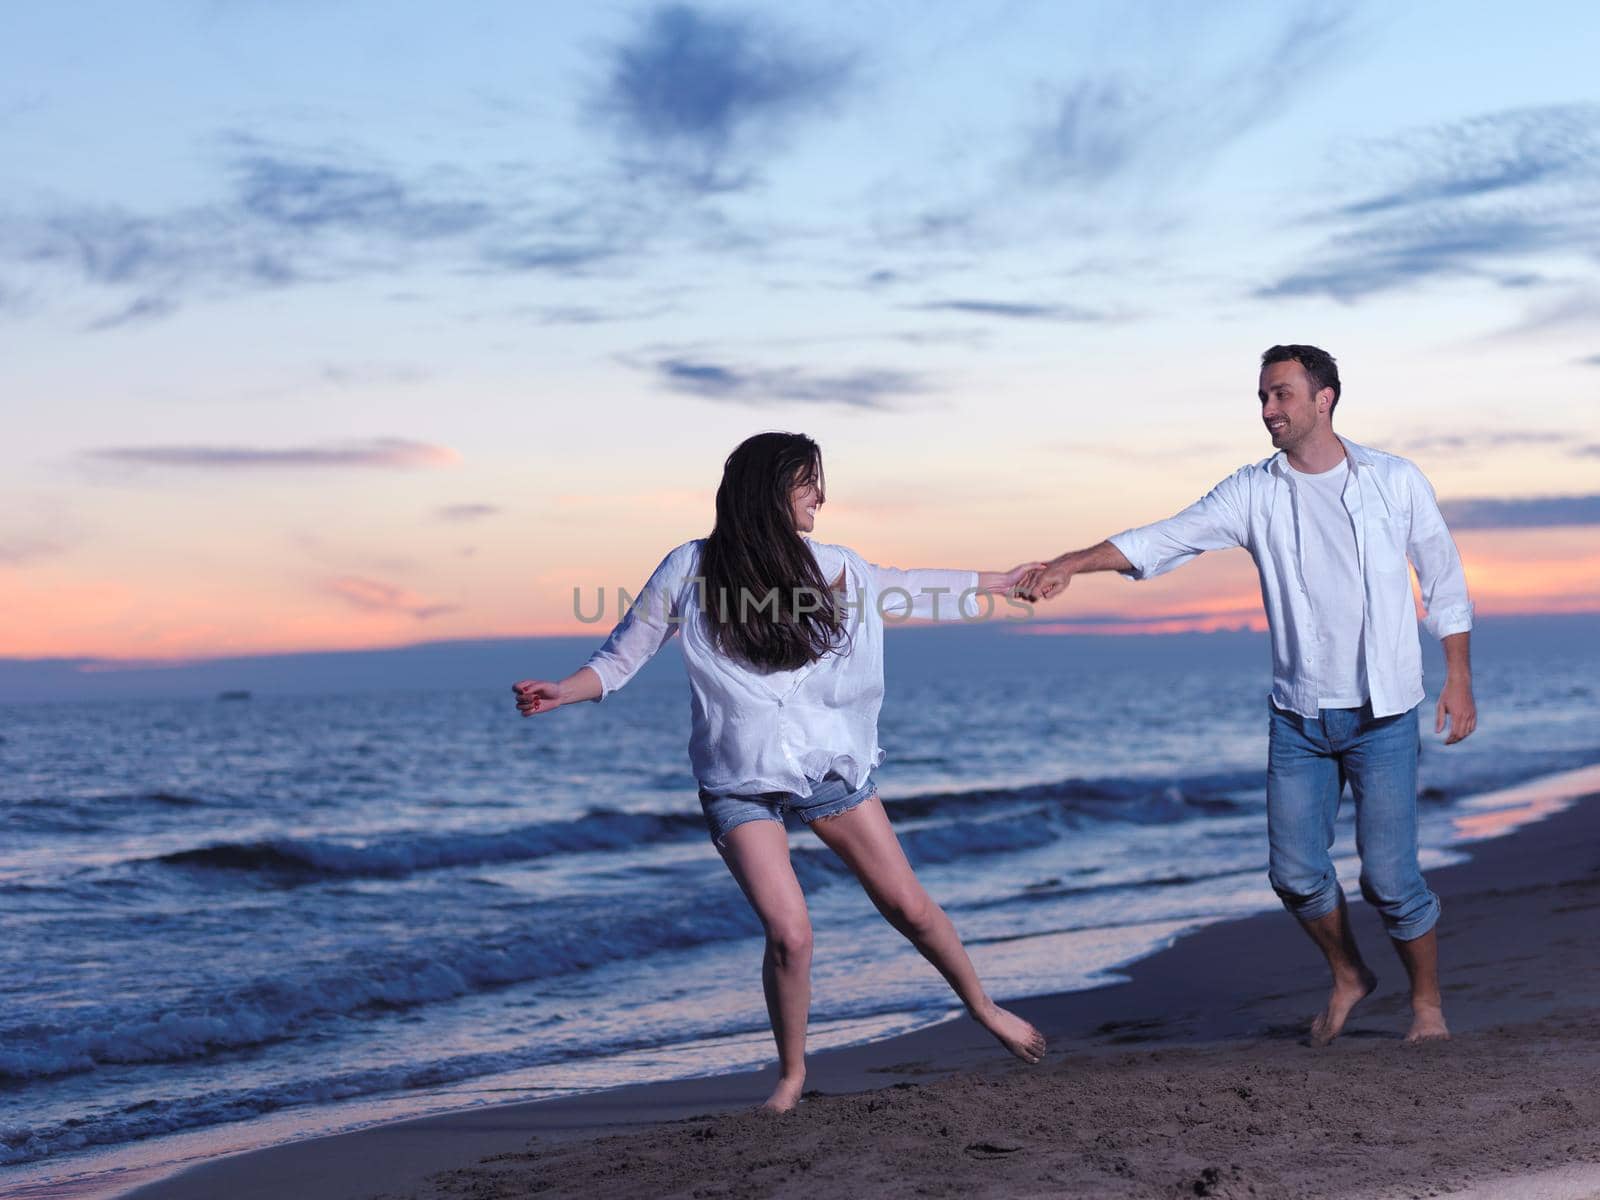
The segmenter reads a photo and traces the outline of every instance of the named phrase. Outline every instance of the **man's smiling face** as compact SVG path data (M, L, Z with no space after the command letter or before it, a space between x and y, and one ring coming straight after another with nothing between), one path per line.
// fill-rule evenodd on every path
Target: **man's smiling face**
M1319 410L1318 393L1314 393L1312 382L1301 364L1292 360L1268 364L1261 371L1258 388L1262 419L1276 449L1293 450L1315 431L1320 421L1327 419ZM1331 401L1331 391L1324 388L1327 398Z

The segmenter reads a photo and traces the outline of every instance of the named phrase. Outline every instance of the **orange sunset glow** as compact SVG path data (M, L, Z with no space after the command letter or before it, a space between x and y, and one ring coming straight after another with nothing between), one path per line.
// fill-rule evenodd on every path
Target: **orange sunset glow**
M530 572L513 554L498 562L491 547L484 548L411 587L349 573L298 572L285 582L258 568L246 574L201 569L178 581L146 573L105 579L57 565L4 579L0 597L8 614L0 655L18 658L93 657L143 662L299 651L388 647L440 639L564 635L603 638L614 619L617 590L635 593L656 561L648 551L628 562L593 553L579 566L542 565ZM1111 576L1080 578L1064 596L1036 607L1031 625L998 623L1010 633L1132 635L1266 628L1253 566L1244 552L1217 552L1157 579L1134 584ZM1589 528L1532 530L1469 530L1457 536L1477 610L1483 616L1600 612L1600 546ZM1006 556L975 549L928 563L890 553L880 557L895 565L1000 565L1029 557L1019 549ZM595 623L574 616L573 589L582 589L584 616L595 614L597 589L605 588L606 618Z
M1416 47L1437 37L1435 17L1390 5L1372 75L1248 99L1261 49L1306 32L1271 5L1213 45L1174 35L1172 61L1127 60L1149 89L1089 86L1072 71L1101 69L1074 5L971 19L1014 68L978 71L963 85L911 71L893 97L826 71L827 103L746 96L748 120L671 134L592 99L581 62L629 23L620 8L539 11L563 31L535 39L554 59L536 108L512 116L481 92L467 63L434 62L462 111L423 105L410 74L395 84L402 106L347 112L344 74L321 80L307 109L285 108L283 77L236 72L208 51L145 93L106 92L120 72L19 56L0 124L14 178L0 228L7 437L0 451L0 657L165 661L608 631L574 616L573 589L637 590L671 547L708 533L723 460L759 430L804 431L823 447L828 495L815 534L887 565L997 569L1079 548L1178 511L1236 468L1271 454L1256 393L1261 351L1276 343L1316 343L1340 364L1339 433L1417 463L1446 507L1484 616L1600 612L1600 379L1591 107L1549 89L1579 72L1444 69L1420 83ZM1148 584L1086 578L1034 614L1034 633L1152 634L1260 627L1262 610L1246 554L1215 554ZM906 33L895 16L846 6L889 43ZM285 39L283 69L311 69L299 39ZM1159 26L1213 21L1180 5ZM268 48L238 29L241 62ZM1221 102L1227 132L1200 129Z

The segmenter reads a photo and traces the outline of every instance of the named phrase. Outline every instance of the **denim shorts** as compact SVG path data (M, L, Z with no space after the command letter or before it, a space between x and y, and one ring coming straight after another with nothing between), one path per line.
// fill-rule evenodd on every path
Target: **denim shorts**
M869 777L860 788L852 789L848 781L837 775L830 774L822 780L815 783L809 795L779 791L759 794L718 796L701 789L699 795L709 833L718 847L723 847L728 833L737 826L752 820L769 820L784 825L786 816L796 817L805 824L849 811L878 793L875 782Z

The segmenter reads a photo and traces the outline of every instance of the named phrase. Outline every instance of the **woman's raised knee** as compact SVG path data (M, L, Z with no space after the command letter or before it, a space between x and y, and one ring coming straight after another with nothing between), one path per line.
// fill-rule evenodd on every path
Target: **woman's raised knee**
M908 936L914 937L931 930L939 914L939 908L922 888L915 887L880 898L879 905L880 911L893 927Z
M803 917L797 920L788 920L771 923L767 929L767 946L781 965L809 959L813 945L813 933L808 919Z

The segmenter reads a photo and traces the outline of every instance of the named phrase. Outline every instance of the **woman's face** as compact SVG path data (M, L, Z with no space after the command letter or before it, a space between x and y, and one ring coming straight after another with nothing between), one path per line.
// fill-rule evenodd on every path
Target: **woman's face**
M814 531L816 511L824 501L820 478L817 474L813 473L810 479L803 477L791 488L790 499L794 524L797 532L806 533Z

